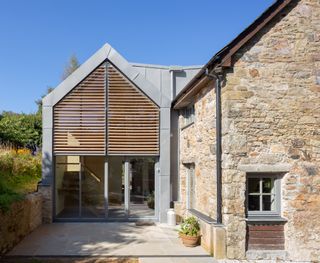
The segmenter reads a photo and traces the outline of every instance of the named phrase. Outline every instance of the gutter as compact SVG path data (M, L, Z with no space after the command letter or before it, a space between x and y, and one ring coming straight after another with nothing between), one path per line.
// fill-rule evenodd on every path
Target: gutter
M217 224L222 224L222 170L221 166L222 158L222 150L221 145L222 141L221 130L221 118L222 120L221 113L221 84L223 77L223 72L222 68L216 68L209 73L209 69L206 69L205 74L209 79L215 80L216 102L216 180L217 202L217 206L216 208L217 212L216 216Z

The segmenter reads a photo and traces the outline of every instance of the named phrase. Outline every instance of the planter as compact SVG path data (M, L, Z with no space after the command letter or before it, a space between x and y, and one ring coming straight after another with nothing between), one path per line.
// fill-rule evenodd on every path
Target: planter
M198 245L199 243L200 236L190 236L182 234L179 233L179 237L181 238L183 244L188 247L194 247Z

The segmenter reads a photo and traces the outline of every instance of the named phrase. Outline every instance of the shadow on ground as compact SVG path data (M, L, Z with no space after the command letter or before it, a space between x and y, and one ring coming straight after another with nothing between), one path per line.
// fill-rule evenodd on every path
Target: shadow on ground
M0 262L5 263L137 263L140 261L136 258L132 258L106 257L10 257L0 259Z

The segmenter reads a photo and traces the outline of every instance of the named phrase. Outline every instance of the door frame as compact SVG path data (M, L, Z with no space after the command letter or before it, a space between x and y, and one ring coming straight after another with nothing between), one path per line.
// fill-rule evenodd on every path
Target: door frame
M86 218L82 217L66 218L61 218L57 217L56 212L56 198L57 200L56 191L56 156L53 157L53 175L52 202L52 216L54 222L128 222L146 219L144 220L159 221L159 208L160 204L159 202L160 198L159 179L160 169L159 156L140 156L136 155L128 156L119 156L124 158L125 166L125 189L124 193L125 197L125 218L108 218L108 188L109 184L108 180L109 166L108 158L117 156L119 155L112 155L108 156L105 156L104 167L104 189L105 211L105 217L97 218ZM137 158L140 157L142 158L147 157L152 157L155 159L154 172L154 177L155 188L154 192L155 204L155 212L154 216L136 217L130 217L130 199L129 176L129 162L130 158ZM81 185L82 164L80 159L79 184ZM79 209L81 209L81 189L79 189ZM88 155L77 155L81 158ZM79 211L80 216L81 211Z
M105 184L104 187L105 209L105 215L106 221L116 222L119 221L135 221L143 219L149 219L147 220L157 221L159 217L158 215L159 207L159 191L158 187L159 183L158 184L159 160L159 156L126 156L112 155L110 156L106 156L105 160L104 179ZM155 159L154 172L154 186L155 210L154 208L155 213L154 216L130 217L130 180L129 182L130 170L129 163L131 158L138 158L140 157L142 158L147 157L152 157ZM124 204L125 216L122 218L112 218L108 216L109 212L108 197L109 199L109 157L122 157L124 161Z

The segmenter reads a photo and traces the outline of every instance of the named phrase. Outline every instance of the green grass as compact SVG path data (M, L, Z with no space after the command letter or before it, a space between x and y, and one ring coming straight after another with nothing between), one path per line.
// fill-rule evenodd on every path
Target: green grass
M27 152L21 152L9 151L11 152L1 153L0 156L0 209L5 212L9 210L12 203L19 200L22 200L24 195L28 193L36 191L37 184L41 177L41 160L40 156L33 156Z

